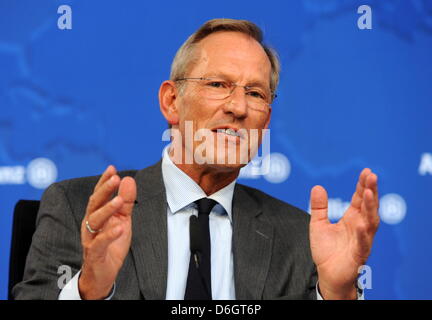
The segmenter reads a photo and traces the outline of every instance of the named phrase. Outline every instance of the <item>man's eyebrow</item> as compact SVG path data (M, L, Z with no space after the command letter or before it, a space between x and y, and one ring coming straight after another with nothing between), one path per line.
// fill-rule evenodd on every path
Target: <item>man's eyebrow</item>
M260 81L252 81L254 82L250 82L246 84L246 86L253 87L260 87L264 89L268 89L269 87L269 86L264 84Z
M205 78L220 78L234 82L232 78L232 77L227 74L219 72L220 73L209 72L211 73L206 73L202 76ZM269 85L263 83L262 81L258 80L251 80L245 84L245 86L252 87L260 87L264 89L269 89Z

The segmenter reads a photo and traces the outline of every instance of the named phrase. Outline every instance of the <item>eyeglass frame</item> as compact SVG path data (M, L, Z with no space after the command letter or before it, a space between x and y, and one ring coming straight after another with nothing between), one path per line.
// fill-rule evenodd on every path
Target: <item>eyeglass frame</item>
M223 80L230 84L233 88L230 93L225 99L231 96L234 91L236 87L243 87L246 91L251 88L255 88L252 86L246 86L240 85L236 83L228 81L222 78L210 77L211 78L203 77L187 77L183 78L180 78L173 81L175 82L179 81L194 80L205 80L209 81L210 80ZM270 90L271 101L270 103L266 102L266 103L270 108L273 101L277 98L277 94L274 91Z

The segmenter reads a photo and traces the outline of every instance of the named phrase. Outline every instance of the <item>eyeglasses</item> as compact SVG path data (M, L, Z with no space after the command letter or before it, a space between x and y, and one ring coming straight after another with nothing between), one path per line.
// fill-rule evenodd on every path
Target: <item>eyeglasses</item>
M273 92L265 90L259 87L248 86L244 86L219 78L204 78L181 78L174 81L185 81L187 80L196 81L200 87L201 94L208 99L223 100L231 96L236 87L243 87L245 91L247 104L252 109L260 111L267 111L270 107L270 103L277 97Z

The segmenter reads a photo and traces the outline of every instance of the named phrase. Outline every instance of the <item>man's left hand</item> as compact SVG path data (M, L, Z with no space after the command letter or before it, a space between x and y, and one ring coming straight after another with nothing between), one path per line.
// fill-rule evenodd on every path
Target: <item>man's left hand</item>
M369 256L372 246L374 236L378 228L379 223L378 206L379 208L377 177L370 169L366 168L361 173L349 207L342 218L337 223L333 224L328 220L328 199L326 190L320 186L315 186L311 192L311 208L310 241L313 260L317 267L320 293L324 299L356 299L357 295L356 288L359 267L365 264Z

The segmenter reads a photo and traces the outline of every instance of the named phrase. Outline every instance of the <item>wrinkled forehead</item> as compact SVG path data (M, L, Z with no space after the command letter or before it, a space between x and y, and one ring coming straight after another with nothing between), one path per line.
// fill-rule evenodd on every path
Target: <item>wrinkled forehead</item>
M217 32L206 37L198 43L195 50L196 57L195 62L190 72L190 76L198 77L223 76L234 82L241 82L246 85L252 83L258 82L269 89L270 85L271 64L267 55L261 45L254 39L247 35L237 32Z

